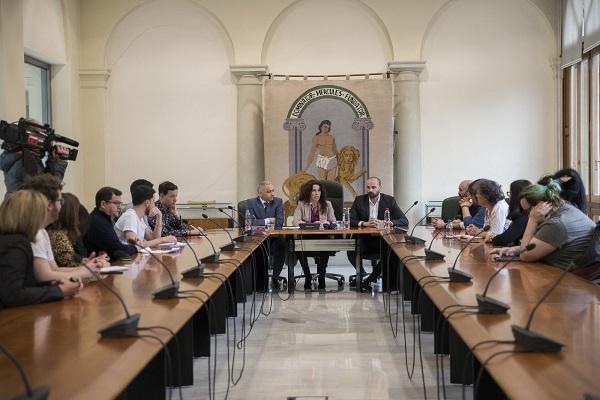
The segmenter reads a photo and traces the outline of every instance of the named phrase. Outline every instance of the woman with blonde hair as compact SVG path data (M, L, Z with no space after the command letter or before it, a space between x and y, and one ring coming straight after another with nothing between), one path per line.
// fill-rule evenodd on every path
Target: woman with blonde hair
M5 199L0 208L0 307L7 307L39 303L57 300L72 296L78 292L81 286L80 282L72 282L68 279L43 286L35 278L33 268L33 254L31 244L35 239L37 233L43 226L47 210L48 201L42 194L27 190L22 190L14 193Z
M573 205L567 202L560 196L562 188L559 181L552 179L545 185L530 185L520 193L520 205L528 216L528 221L520 246L497 249L492 250L491 254L508 255L517 255L521 253L521 261L535 261L539 260L547 264L563 269L568 268L580 255L589 246L595 225L591 219ZM531 243L536 245L531 251L523 252L526 246Z

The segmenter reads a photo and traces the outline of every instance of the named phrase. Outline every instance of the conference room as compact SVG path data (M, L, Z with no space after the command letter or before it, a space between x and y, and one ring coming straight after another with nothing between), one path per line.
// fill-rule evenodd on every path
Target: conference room
M215 399L596 398L600 391L595 372L600 362L600 311L598 228L600 195L600 2L593 0L0 0L0 168L2 172L0 219L0 398L99 399Z

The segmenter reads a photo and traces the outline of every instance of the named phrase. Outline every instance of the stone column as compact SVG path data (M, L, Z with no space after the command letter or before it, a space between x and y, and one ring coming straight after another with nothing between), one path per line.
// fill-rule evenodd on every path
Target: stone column
M9 122L17 121L21 117L25 117L25 93L24 70L23 8L21 0L0 0L0 118Z
M412 224L419 220L425 213L422 201L422 181L420 117L420 84L419 77L425 66L425 62L388 62L388 68L394 75L394 128L395 132L394 139L394 195L400 207L405 209L411 205L416 199L420 204L413 209L407 217Z
M263 104L262 100L263 82L262 75L266 73L268 68L264 65L233 65L229 67L237 82L237 199L240 200L255 196L257 183L269 177L265 177L264 156L263 113Z
M107 118L106 111L106 99L110 70L104 69L79 69L80 87L80 104L82 137L79 156L77 162L77 168L83 168L81 175L85 178L83 182L83 195L80 199L88 209L93 208L95 194L100 187L115 184L107 181L107 168L106 139L109 135L109 129L106 125ZM127 194L129 188L118 188ZM76 167L72 164L71 168Z

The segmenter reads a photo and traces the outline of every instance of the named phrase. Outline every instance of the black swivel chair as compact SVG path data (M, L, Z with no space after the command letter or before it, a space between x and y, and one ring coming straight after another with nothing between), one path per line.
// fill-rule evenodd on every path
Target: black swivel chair
M331 202L334 212L337 221L341 221L343 212L343 188L341 184L335 181L323 180L317 181L323 186L327 195L327 199ZM326 273L324 278L336 280L339 287L343 287L345 281L345 277L342 274ZM305 275L294 276L296 281ZM317 279L317 275L313 273L313 280ZM335 252L331 252L330 255L335 255Z
M441 219L446 223L449 219L454 220L458 214L460 216L459 201L459 196L452 196L454 197L449 197L443 200L442 205L441 215Z

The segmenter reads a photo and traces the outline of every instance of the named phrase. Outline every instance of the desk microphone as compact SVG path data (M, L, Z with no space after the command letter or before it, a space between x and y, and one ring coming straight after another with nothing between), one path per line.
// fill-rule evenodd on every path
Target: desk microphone
M205 257L201 259L201 263L215 263L219 261L220 257L220 251L216 251L214 244L206 233L200 233L200 236L205 237L211 246L213 253L212 255ZM194 229L199 230L197 231L202 232L199 228L194 226L190 224L187 224L190 226Z
M415 225L409 235L404 236L405 243L410 244L423 244L426 242L423 239L413 236L414 231L419 224L424 220L432 213L437 209L433 208L427 212L424 217L419 220Z
M432 238L429 247L424 249L425 255L425 260L428 261L440 261L444 260L445 256L445 255L435 251L431 250L432 245L435 239L442 231L443 230L438 230L434 236Z
M201 278L205 275L203 273L204 267L202 264L195 251L189 242L184 236L180 239L182 239L191 251L195 259L196 259L197 265L186 270L181 272L181 275L185 278Z
M404 213L405 215L415 206L420 202L418 201L414 201L414 202Z
M243 230L237 221L232 217L226 213L224 211L222 208L218 208L218 212L219 211L225 215L226 215L228 219L230 219L233 223L234 228L235 228L237 223L237 228L241 230L243 234L239 236L234 239L234 241L239 242L245 242L246 236L245 232Z
M524 351L531 352L556 352L560 351L564 344L554 340L534 331L530 330L530 326L537 309L543 301L547 298L566 275L569 272L575 267L575 263L571 263L567 269L565 269L552 285L535 305L524 328L514 324L510 326L517 344L521 346Z
M114 322L100 329L98 332L103 338L117 338L137 336L137 332L140 315L139 313L131 315L123 299L114 289L104 282L104 280L93 270L82 262L80 265L90 272L95 277L99 283L113 294L120 302L126 314L126 318Z
M506 313L510 306L500 301L486 296L487 292L492 281L495 277L513 261L519 260L519 257L509 260L496 271L494 273L489 279L482 294L476 294L476 298L478 305L479 309L479 313L486 314L502 314ZM525 248L523 252L530 251L536 247L536 243L529 243Z
M450 282L468 282L472 280L472 275L467 272L461 271L456 269L456 266L458 259L462 253L468 246L471 242L478 238L481 233L486 232L490 230L490 226L486 225L463 246L456 258L454 262L452 267L448 268L448 272L450 280Z
M129 243L137 248L141 249L155 259L167 272L171 280L171 284L165 286L154 291L152 294L154 298L165 299L177 298L179 291L179 282L175 282L171 273L168 267L154 254L150 251L146 251L140 246L136 240L132 239L128 239Z
M238 247L235 242L228 230L219 224L214 220L210 220L208 216L206 214L202 214L202 217L206 219L211 221L216 227L226 232L230 239L230 244L221 247L219 248L223 251L234 251L238 249Z
M0 352L4 353L9 360L13 363L18 370L20 374L21 378L26 389L26 393L18 396L13 399L16 400L45 400L48 398L50 391L50 386L46 385L40 386L36 388L32 388L27 377L25 372L23 368L13 355L3 346L0 343Z

